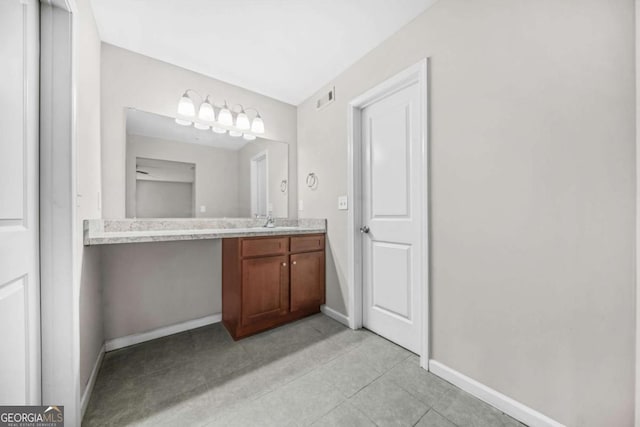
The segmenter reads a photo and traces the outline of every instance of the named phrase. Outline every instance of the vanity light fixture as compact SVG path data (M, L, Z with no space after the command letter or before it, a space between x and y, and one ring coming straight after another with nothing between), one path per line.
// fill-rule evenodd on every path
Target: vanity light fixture
M215 113L214 109L212 105L209 101L208 95L207 97L200 105L198 112L198 121L194 121L194 127L198 129L204 130L208 130L215 121Z
M179 124L185 126L189 126L193 124L191 121L178 118L175 119L175 120L177 124Z
M256 109L252 108L248 108L245 110L250 111L255 111L256 115L254 119L251 122L251 126L246 128L246 129L250 129L252 133L257 134L263 134L264 132L264 123L262 118L260 114ZM243 114L245 111L243 107L242 112Z
M210 97L203 98L195 91L187 89L180 98L178 104L176 122L181 125L188 126L194 125L195 128L205 130L211 129L215 133L223 134L229 131L229 135L236 137L244 136L246 140L250 141L256 139L256 135L263 134L265 131L264 122L259 112L253 108L245 108L239 104L240 112L234 113L229 107L226 100L221 107L217 107L210 101ZM196 114L196 107L192 95L196 94L201 101ZM256 115L251 121L246 111L254 111ZM216 107L220 109L216 118Z
M209 100L209 96L207 96L205 100L201 103L198 114L198 118L202 121L212 123L215 121L215 114L213 106Z
M186 90L179 100L177 112L176 123L186 126L190 126L193 122L187 118L195 116L195 107L192 100L188 95L189 90Z
M241 130L249 130L250 128L250 123L247 115L243 107L240 105L241 110L238 114L236 118L236 127Z
M259 113L257 113L257 115L253 120L251 126L251 131L254 133L259 134L263 134L264 132L264 123Z
M233 117L231 112L227 105L226 100L224 105L220 111L218 117L218 122L223 125L226 126L233 126Z
M191 117L195 116L195 107L193 102L187 93L191 90L187 90L181 97L178 104L178 115L187 117Z

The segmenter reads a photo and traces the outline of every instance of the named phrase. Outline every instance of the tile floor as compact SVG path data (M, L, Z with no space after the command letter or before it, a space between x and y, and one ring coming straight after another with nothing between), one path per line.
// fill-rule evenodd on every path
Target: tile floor
M417 356L366 330L353 331L320 314L234 343L220 323L109 353L105 357L83 422L84 426L346 426L417 426L421 427L486 426L523 426L519 422L420 368Z

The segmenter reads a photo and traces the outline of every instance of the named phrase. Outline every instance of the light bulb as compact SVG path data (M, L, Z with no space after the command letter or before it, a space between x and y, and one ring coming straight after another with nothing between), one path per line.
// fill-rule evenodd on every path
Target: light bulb
M245 134L244 133L243 138L248 141L252 141L256 139L256 136L254 135L249 134Z
M242 136L242 132L241 132L234 130L230 130L229 133L230 136L234 137L238 137Z
M190 117L195 117L195 107L192 100L191 100L188 95L186 91L179 100L177 112L179 116Z
M191 121L185 120L178 118L176 118L175 121L178 124L184 126L189 126L193 123Z
M221 109L218 115L218 122L223 125L226 126L233 126L233 116L226 103L225 103L224 107Z
M202 121L211 123L215 121L215 114L214 109L212 105L209 101L209 97L207 97L200 106L198 114L198 118Z
M263 134L265 129L264 128L264 123L260 115L258 114L253 120L251 126L251 131L254 133L259 134Z
M250 129L250 123L248 117L244 111L243 109L237 116L236 121L236 127L241 130L246 130Z
M221 134L225 134L226 133L226 129L214 126L213 125L212 130L215 133Z
M194 123L194 127L197 129L203 130L207 130L211 127L208 124L197 121L195 122Z

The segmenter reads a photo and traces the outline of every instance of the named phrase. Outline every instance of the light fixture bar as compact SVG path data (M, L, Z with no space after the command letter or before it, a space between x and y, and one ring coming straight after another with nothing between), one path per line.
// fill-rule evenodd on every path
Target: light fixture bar
M243 136L248 140L252 140L265 132L264 122L259 112L254 108L245 108L239 104L241 110L235 113L230 109L226 100L216 115L215 104L210 101L210 96L202 97L192 89L187 89L179 99L177 109L176 123L185 126L193 126L198 129L205 130L211 129L213 132L222 134L228 131L230 135L236 137ZM201 101L197 109L192 96L194 93ZM251 121L246 111L255 111L255 116Z

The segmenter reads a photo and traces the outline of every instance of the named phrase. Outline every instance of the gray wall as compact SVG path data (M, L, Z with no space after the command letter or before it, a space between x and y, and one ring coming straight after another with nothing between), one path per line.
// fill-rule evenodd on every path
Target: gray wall
M636 272L636 302L635 306L636 312L636 324L635 345L636 357L635 361L636 365L635 380L635 413L636 427L640 427L640 317L637 310L640 306L640 292L637 291L640 289L640 278L638 270L638 265L640 265L640 251L638 251L638 246L640 242L640 216L638 211L640 206L640 176L638 173L638 164L640 164L640 152L638 144L640 140L640 102L640 29L638 25L640 21L640 0L635 0L635 12L636 34L635 38L636 72L636 150L636 202L635 206L636 210L636 256L635 260Z
M76 248L78 273L76 277L80 277L79 304L80 364L80 387L84 390L104 341L100 276L100 249L83 247L83 219L101 218L100 202L101 180L100 116L100 40L89 0L78 0L75 32L76 54L76 107L77 163L77 190L79 194L76 215Z
M150 180L136 180L136 217L141 218L192 218L194 215L194 184L185 182L152 181Z
M196 144L190 144L136 135L128 135L126 152L127 186L127 217L135 217L135 190L136 185L135 162L136 157L192 163L196 165L195 190L196 217L239 217L238 182L236 178L238 167L238 155L237 151L222 149ZM204 213L200 213L199 208L203 204L208 210Z
M323 111L314 110L315 95L298 107L299 198L305 201L300 216L329 218L327 305L344 313L347 305L347 214L336 210L336 197L347 193L347 103L361 93L425 57L430 57L431 322L432 358L567 425L572 426L631 426L633 422L634 383L634 3L630 0L540 0L441 0L328 84L336 87L337 100ZM309 191L301 181L310 170L318 174L321 183L316 191Z
M297 176L296 161L296 107L224 82L117 47L102 43L102 72L101 76L102 94L101 101L102 117L103 217L108 218L125 218L125 165L126 143L125 108L130 107L170 117L175 117L178 99L188 87L202 94L211 94L217 101L225 99L234 104L238 103L258 109L264 119L266 130L264 138L290 143L289 163L290 177L294 182ZM290 208L290 216L295 218L297 214L294 202ZM292 200L296 200L297 185L293 185Z
M111 339L148 331L158 328L196 319L221 312L221 241L199 241L147 243L138 244L108 245L101 247L102 255L102 279L104 290L104 317L105 339Z

